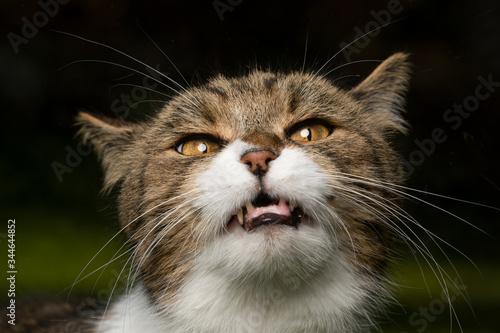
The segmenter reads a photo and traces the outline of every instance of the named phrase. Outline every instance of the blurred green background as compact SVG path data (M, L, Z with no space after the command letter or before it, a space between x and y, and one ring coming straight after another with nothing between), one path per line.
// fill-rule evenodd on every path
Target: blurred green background
M156 109L171 91L159 84L156 88L161 94L134 87L144 85L144 77L119 66L95 62L106 61L145 72L144 66L108 49L55 31L62 31L100 42L122 51L168 74L183 85L183 78L150 39L154 40L175 64L190 84L198 84L218 72L237 74L256 64L274 69L301 70L303 63L310 69L318 69L345 43L349 43L384 17L388 10L398 8L390 16L390 24L374 34L360 40L325 67L324 73L349 61L382 60L397 51L411 52L414 67L406 115L412 127L411 137L402 138L398 149L407 161L418 148L415 141L428 139L435 128L442 128L447 138L412 171L409 187L500 208L500 164L499 149L500 87L496 87L454 130L443 118L445 112L474 95L481 76L500 83L500 4L493 0L459 1L353 1L349 2L313 1L292 3L283 1L208 1L204 2L77 0L52 8L52 15L44 22L38 2L2 0L0 4L0 14L3 38L0 48L0 127L1 212L0 247L5 254L0 265L5 275L7 255L7 219L16 219L17 290L19 297L40 294L67 295L67 289L97 252L119 231L113 197L104 197L99 194L102 176L95 157L87 154L74 138L73 118L79 109L134 120L142 119ZM408 209L421 224L453 247L441 244L458 273L426 234L419 233L453 280L460 275L468 297L458 295L452 303L464 332L498 332L497 315L500 311L500 248L498 242L500 213L489 208L417 193L419 197L464 219L483 231L428 205L409 202ZM441 307L441 287L426 263L420 268L410 252L404 248L394 267L394 279L401 287L395 292L400 305L393 305L382 327L383 332L460 332L449 306ZM125 260L125 256L75 285L74 292L107 300ZM343 67L329 75L345 86L353 85L374 68L376 63L366 62ZM83 277L105 264L117 253L121 253L122 237L105 247L84 271ZM13 48L8 36L23 36L23 31L31 36ZM22 27L36 16L40 27L31 32ZM0 281L1 301L6 300L6 278ZM57 176L53 165L69 167ZM69 152L79 150L79 156L67 160ZM118 293L124 286L119 282L116 286Z

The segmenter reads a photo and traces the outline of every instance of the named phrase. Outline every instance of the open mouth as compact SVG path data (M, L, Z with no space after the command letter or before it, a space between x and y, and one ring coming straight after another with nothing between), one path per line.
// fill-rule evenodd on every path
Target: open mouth
M242 228L249 232L263 226L278 225L282 225L297 228L304 214L300 208L283 199L278 198L274 198L265 193L261 193L251 201L246 202L245 205L238 210L235 216L233 216L229 223L236 221L240 224Z

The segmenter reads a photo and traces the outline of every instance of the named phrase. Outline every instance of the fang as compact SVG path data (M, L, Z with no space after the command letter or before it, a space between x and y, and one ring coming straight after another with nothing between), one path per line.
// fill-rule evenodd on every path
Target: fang
M239 209L237 213L237 218L240 224L243 225L244 221L243 220L243 213L242 209Z

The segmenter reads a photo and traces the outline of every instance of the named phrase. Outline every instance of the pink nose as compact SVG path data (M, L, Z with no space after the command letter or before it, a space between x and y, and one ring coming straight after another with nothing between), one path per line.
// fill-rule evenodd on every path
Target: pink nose
M267 172L269 162L276 159L277 157L273 152L265 150L256 151L250 152L246 154L241 158L241 162L248 165L253 174L257 175Z

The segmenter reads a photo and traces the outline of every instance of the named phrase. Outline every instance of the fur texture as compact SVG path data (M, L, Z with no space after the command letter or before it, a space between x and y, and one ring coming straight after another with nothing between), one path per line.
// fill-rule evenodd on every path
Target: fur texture
M401 115L409 77L409 67L406 54L395 54L380 65L367 79L350 91L337 88L327 79L312 73L276 73L256 71L239 78L216 77L203 86L188 89L169 102L150 121L136 124L81 113L78 118L83 140L93 143L105 170L105 190L119 186L119 219L133 249L131 264L131 281L136 280L136 287L110 308L101 322L95 325L105 332L367 332L386 298L385 271L397 230L388 216L398 216L397 195L382 184L400 184L403 178L400 162L390 143L391 134L405 131L405 123ZM248 225L249 215L255 209L264 212ZM268 214L271 210L282 210L282 215Z

